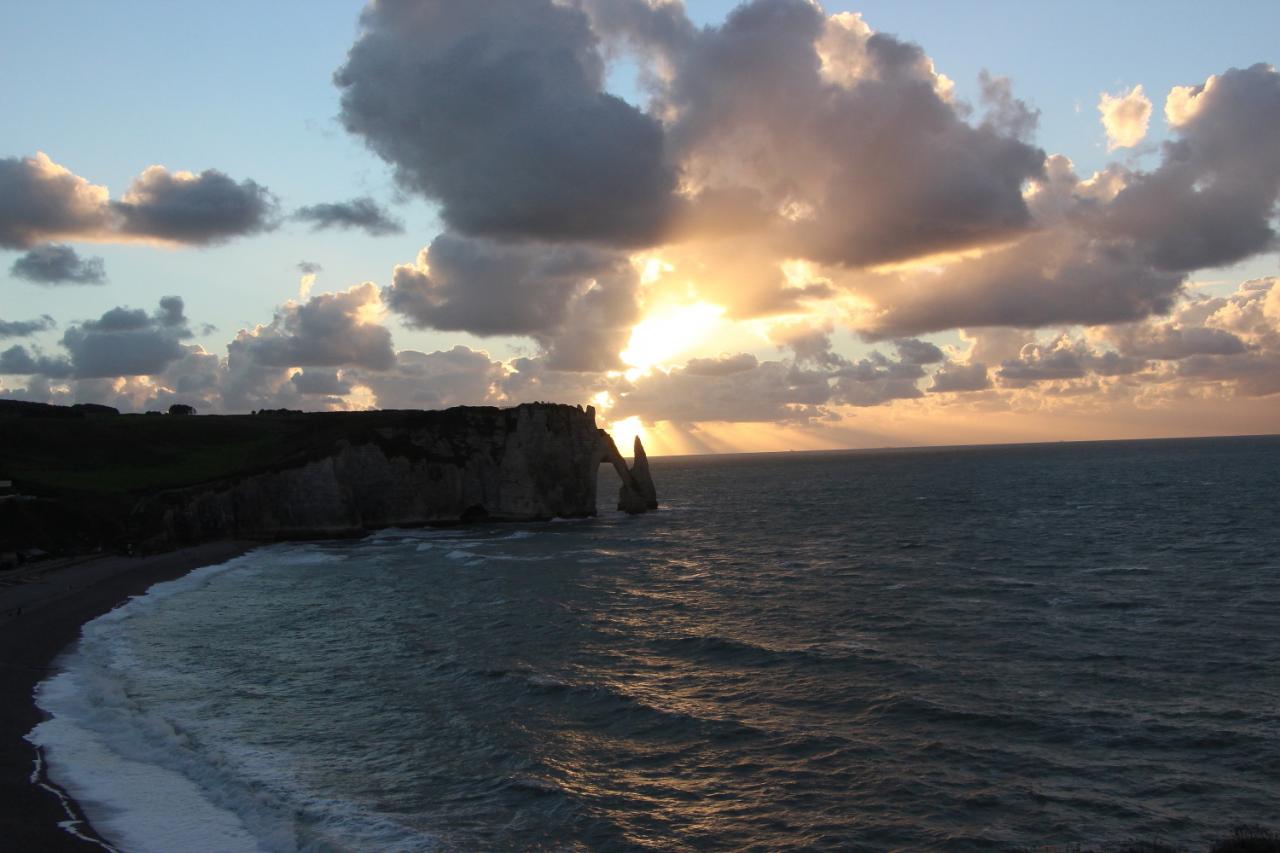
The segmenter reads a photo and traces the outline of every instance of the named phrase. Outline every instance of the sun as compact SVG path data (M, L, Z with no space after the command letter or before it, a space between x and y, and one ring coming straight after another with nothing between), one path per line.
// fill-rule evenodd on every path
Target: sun
M627 348L620 353L622 361L634 369L645 371L693 347L711 332L726 310L722 307L703 302L690 305L660 309L647 317L633 328Z

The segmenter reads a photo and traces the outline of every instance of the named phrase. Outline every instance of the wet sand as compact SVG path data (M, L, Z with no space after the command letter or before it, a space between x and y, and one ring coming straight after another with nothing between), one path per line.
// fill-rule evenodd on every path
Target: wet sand
M32 701L35 686L53 672L54 659L79 637L81 626L162 581L175 579L198 567L224 562L254 547L254 542L217 542L146 557L104 556L76 562L53 563L0 574L0 847L16 851L100 851L111 848L97 839L74 803L46 780L40 785L32 781L38 753L24 737L44 716ZM74 820L79 822L73 828L82 838L60 825Z

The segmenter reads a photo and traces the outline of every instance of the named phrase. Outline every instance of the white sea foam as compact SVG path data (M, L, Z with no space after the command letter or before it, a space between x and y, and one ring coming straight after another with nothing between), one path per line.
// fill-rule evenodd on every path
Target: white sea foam
M125 645L113 641L119 624L179 593L197 589L250 559L246 556L218 565L200 568L179 579L154 585L147 593L84 625L80 646L61 661L64 670L36 687L36 705L53 716L33 729L26 738L41 748L48 766L48 776L75 799L98 832L123 850L163 853L167 851L241 851L286 850L290 847L264 846L236 813L213 802L196 782L177 771L142 757L155 746L144 746L146 728L167 729L171 746L179 746L182 736L158 720L145 721L112 669L136 664Z
M49 775L77 801L96 830L120 849L145 853L168 853L181 850L190 853L231 853L269 850L251 833L237 815L210 802L198 785L180 774L154 764L133 761L116 753L99 734L77 724L65 710L68 702L79 701L78 688L66 672L43 683L40 707L56 715L37 726L27 738L43 748L49 767Z
M130 679L143 671L149 683L167 681L167 675L139 658L129 640L127 623L181 593L195 592L235 568L249 576L276 568L304 568L345 559L314 546L282 545L261 549L221 565L201 568L177 580L154 585L147 593L86 624L76 648L58 661L62 670L36 687L36 704L52 717L36 726L26 738L42 750L47 776L76 800L96 831L121 851L238 853L245 851L292 853L337 849L420 850L437 845L435 839L407 829L390 816L375 814L355 803L322 796L303 789L285 755L236 743L227 730L228 721L212 718L188 718L141 704L136 696L148 694Z

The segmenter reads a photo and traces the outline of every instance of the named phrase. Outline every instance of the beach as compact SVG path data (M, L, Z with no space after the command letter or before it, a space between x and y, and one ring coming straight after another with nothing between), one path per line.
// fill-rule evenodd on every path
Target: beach
M54 660L79 637L81 626L147 590L153 584L182 576L193 569L226 561L254 547L247 542L216 542L151 556L105 556L54 566L43 572L38 565L0 576L0 581L12 584L0 587L0 694L5 698L0 705L0 836L12 850L70 851L101 850L105 845L93 840L92 832L83 821L74 827L80 838L58 825L80 816L74 803L50 786L46 779L41 786L31 782L38 753L24 737L44 716L32 701L35 686L54 672ZM11 583L20 577L26 582Z

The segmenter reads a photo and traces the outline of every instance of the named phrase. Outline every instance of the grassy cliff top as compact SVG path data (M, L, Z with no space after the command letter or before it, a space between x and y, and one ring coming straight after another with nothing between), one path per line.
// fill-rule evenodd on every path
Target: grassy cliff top
M250 415L218 416L180 415L122 415L104 407L65 407L0 400L0 480L12 479L18 492L40 496L94 495L104 497L186 486L282 467L330 450L339 439L362 441L376 430L400 427L433 427L445 432L511 412L508 423L514 423L514 411L487 407L459 407L442 411L381 411L338 413L267 412Z

